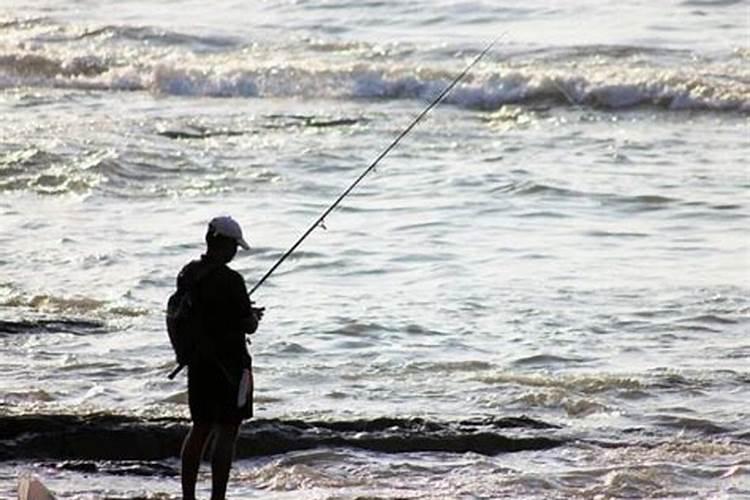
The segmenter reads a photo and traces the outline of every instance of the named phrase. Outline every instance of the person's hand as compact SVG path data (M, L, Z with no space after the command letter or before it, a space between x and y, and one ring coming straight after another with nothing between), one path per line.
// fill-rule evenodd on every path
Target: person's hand
M252 307L252 312L258 322L262 320L264 314L265 308L266 307L262 307L256 308L257 307Z

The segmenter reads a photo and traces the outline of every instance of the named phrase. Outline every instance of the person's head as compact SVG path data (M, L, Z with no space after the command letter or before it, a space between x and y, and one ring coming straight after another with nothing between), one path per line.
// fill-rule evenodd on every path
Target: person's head
M229 216L220 216L213 219L209 222L208 229L205 238L207 245L207 254L213 256L226 264L233 259L237 251L237 245L241 246L244 250L249 250L250 247L243 237L240 225L233 219Z

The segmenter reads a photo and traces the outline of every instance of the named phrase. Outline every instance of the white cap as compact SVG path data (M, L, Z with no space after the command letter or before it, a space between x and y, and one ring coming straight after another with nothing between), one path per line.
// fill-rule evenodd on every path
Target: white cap
M239 224L230 216L220 216L212 219L209 223L209 229L216 235L220 235L234 239L240 247L246 250L250 249L249 245L243 238L242 230Z

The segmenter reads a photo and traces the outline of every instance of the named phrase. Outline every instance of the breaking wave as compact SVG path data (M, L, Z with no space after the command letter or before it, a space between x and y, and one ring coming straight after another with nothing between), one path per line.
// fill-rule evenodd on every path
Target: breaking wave
M146 91L161 95L228 98L287 97L356 98L394 100L406 99L431 100L448 84L448 77L420 75L418 71L413 74L398 74L378 69L334 69L312 70L300 67L202 70L162 64L144 70L132 67L108 68L95 58L82 58L61 62L37 56L0 56L0 87L38 87L106 91ZM576 74L562 75L545 74L542 70L539 74L496 73L457 88L445 101L461 108L494 111L508 104L559 106L581 106L609 110L652 107L664 110L694 110L750 112L750 89L728 84L714 84L698 76L673 74L665 75L622 76L602 81Z
M95 330L105 327L99 319L112 317L129 318L147 315L147 310L140 308L118 304L86 296L61 296L50 294L28 294L16 289L11 283L0 283L0 307L5 309L6 317L0 320L0 333L27 333L39 331L74 332L81 330Z
M14 52L0 53L0 89L21 88L47 88L92 91L136 91L171 96L238 98L288 97L349 99L432 100L457 73L458 62L454 53L431 54L427 66L416 55L393 52L390 62L370 61L364 46L347 57L331 58L310 41L287 47L244 46L230 38L193 36L145 27L101 27L42 37L44 50L18 49ZM750 109L750 76L746 69L747 54L739 50L719 60L694 61L689 54L634 47L611 47L591 46L549 50L540 54L519 54L484 62L446 100L459 108L494 111L508 104L586 107L609 110L651 107L663 110L699 110L749 113ZM91 37L100 45L90 45Z

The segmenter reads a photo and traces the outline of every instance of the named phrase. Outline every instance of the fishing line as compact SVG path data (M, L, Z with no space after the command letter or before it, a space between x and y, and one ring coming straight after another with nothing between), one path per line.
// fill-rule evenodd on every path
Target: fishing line
M325 219L340 203L377 165L425 116L447 96L450 92L505 34L503 34L485 47L447 87L404 129L375 159L354 181L311 225L301 236L279 259L251 289L249 295L253 294L317 227L322 227Z
M325 219L341 202L377 165L427 114L432 109L440 103L448 94L505 34L503 34L485 47L457 77L415 118L376 158L354 181L313 223L301 236L277 261L253 287L247 295L252 295L271 275L299 246L316 228L323 225ZM167 377L172 380L186 365L179 364Z

